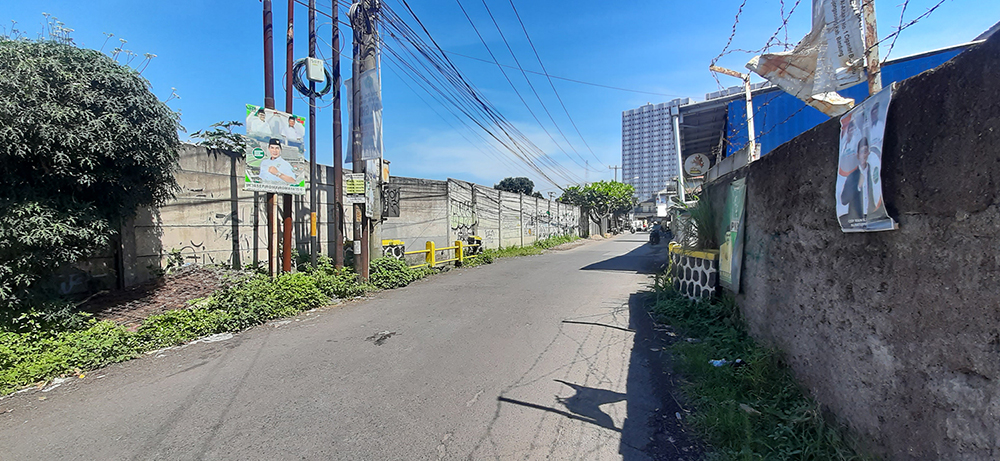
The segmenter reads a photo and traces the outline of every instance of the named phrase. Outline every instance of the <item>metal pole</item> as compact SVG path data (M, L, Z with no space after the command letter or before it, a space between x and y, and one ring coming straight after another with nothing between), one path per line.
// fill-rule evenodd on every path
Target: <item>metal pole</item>
M746 116L748 131L748 150L747 158L749 163L759 159L756 146L755 133L752 104L752 95L750 83L750 73L741 73L733 70L718 66L713 65L709 67L711 71L720 73L734 77L739 78L743 81L744 85L746 104Z
M742 74L744 83L746 106L746 115L748 131L748 145L749 149L748 158L748 163L758 159L755 137L755 132L753 116L752 99L750 81L750 74Z
M683 173L682 151L680 136L680 121L679 106L673 106L671 109L671 114L673 125L675 147L678 169L677 183L678 195L681 201L682 202L686 201Z
M272 0L263 0L264 69L264 102L265 108L274 109L273 56L273 36L272 13ZM277 203L275 194L268 192L267 197L268 239L268 268L269 274L272 278L276 275L277 267Z
M334 259L335 267L342 268L344 264L344 241L343 188L342 141L341 102L341 90L340 45L340 34L338 21L339 13L339 6L335 1L332 6L332 51L333 61L332 65L333 89L333 144L334 188Z
M311 92L309 100L309 146L310 168L310 260L313 267L317 265L318 242L317 233L317 195L316 184L317 166L316 133L315 82L309 81L309 87ZM309 0L308 26L309 30L309 57L315 58L316 52L316 17L315 0ZM332 27L337 27L335 22Z
M879 92L882 88L879 57L877 28L875 11L874 6L874 0L862 0L862 9L864 24L866 55L869 91L870 95L874 95Z
M295 0L288 0L288 15L286 41L286 61L285 72L286 76L285 95L285 111L291 114L293 110L293 96L292 73L294 50L293 46L294 42L293 38L294 36L293 32L294 12Z
M282 238L282 272L291 272L291 249L293 245L293 197L289 194L282 194L282 219L283 223ZM294 50L293 45L294 0L288 0L288 25L286 33L286 67L285 72L286 78L285 93L286 97L285 112L293 114L293 103L292 66Z
M274 109L275 105L274 95L273 62L273 36L272 13L272 4L271 0L263 0L263 17L264 51L264 87L265 93L264 104L266 108Z

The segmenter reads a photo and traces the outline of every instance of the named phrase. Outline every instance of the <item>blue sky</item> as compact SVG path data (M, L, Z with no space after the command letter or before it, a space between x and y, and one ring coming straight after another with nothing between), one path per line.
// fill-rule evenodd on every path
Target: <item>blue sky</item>
M608 165L620 165L621 112L649 102L660 103L681 96L703 101L705 93L721 88L707 66L726 47L741 0L607 2L588 0L532 2L513 0L549 75L658 94L630 92L554 80L554 84L583 137L582 141L543 76L528 75L555 122L554 126L517 70L507 69L508 75L542 123L537 123L495 65L454 55L450 56L459 69L516 127L578 179L591 181L613 177ZM109 51L126 38L125 49L158 55L143 72L162 101L169 98L174 87L179 98L167 103L182 114L182 123L190 133L222 120L242 120L244 103L263 103L261 3L255 0L146 2L117 0L73 1L49 0L0 0L0 24L9 30L12 24L31 38L43 30L43 12L51 14L71 28L78 45L101 49L107 32L115 35L103 48ZM482 140L451 118L447 108L434 104L424 92L417 95L396 75L405 71L383 60L384 142L393 175L441 179L452 177L490 185L507 176L528 176L536 182L536 189L552 192L556 188L510 159L501 161L487 154ZM901 33L890 57L897 57L966 42L1000 20L1000 2L983 0L946 0L934 13ZM489 54L454 0L411 0L412 8L444 50L489 60ZM743 8L731 49L760 49L782 24L781 9L790 10L794 0L752 0ZM485 0L523 68L541 71L508 0ZM483 0L460 0L501 64L514 63L485 9ZM285 1L274 1L277 108L283 108ZM318 103L318 161L332 163L332 119L328 101ZM899 23L902 0L876 3L880 37L894 32ZM794 44L809 30L810 1L802 0L787 22L788 41ZM306 7L296 6L296 59L306 55ZM318 16L321 56L331 58L329 18ZM938 0L909 0L903 23L925 12ZM741 71L752 54L737 52L722 57L718 64ZM308 103L298 98L294 113L306 115ZM405 9L398 0L383 0L402 16ZM719 77L723 87L737 84L735 78ZM331 0L319 0L318 5L328 13ZM350 39L350 30L341 26L342 39ZM351 62L342 58L342 70L349 72ZM888 50L888 41L880 47L883 58Z

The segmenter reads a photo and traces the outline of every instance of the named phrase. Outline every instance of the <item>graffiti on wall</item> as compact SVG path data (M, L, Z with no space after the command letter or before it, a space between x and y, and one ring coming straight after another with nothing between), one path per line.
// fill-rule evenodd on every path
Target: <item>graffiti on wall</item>
M479 232L481 233L480 237L482 237L484 246L489 248L491 247L495 247L499 245L498 233L498 229L486 229Z
M474 207L472 203L451 200L449 220L449 226L455 233L457 239L464 240L468 237L475 235L476 227L478 223Z
M537 226L538 218L535 214L530 214L526 217L525 230L525 234L531 236L536 235L536 230Z

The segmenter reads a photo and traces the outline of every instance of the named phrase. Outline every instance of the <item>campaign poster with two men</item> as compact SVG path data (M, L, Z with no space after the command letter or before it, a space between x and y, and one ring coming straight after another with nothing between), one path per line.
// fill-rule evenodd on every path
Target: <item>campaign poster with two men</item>
M246 104L246 125L248 142L245 156L246 166L244 190L285 194L306 195L308 166L305 157L304 138L305 134L304 119L290 114L250 104Z
M889 86L855 107L841 118L841 126L836 196L837 200L836 211L843 232L866 232L892 230L898 227L896 222L888 216L882 191L881 169L882 163L882 151L886 117L891 100L893 87Z

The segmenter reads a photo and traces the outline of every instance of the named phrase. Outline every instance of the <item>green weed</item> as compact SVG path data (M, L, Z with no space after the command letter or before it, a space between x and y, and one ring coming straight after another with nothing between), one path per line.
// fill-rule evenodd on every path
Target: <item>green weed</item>
M517 246L505 247L498 249L485 249L478 255L466 263L467 266L474 266L491 263L498 258L538 255L545 250L561 244L579 240L579 237L574 235L564 235L560 236L556 236L541 240L527 246Z
M19 388L41 381L77 370L97 368L112 363L127 360L135 356L137 352L131 339L131 335L125 328L108 321L102 321L82 330L47 334L0 332L0 395L5 395Z
M145 352L175 345L214 333L241 330L276 318L294 315L301 311L318 307L328 301L329 296L325 294L317 277L304 273L282 274L274 280L258 275L249 275L235 279L208 299L194 304L192 308L174 310L147 318L136 332L132 332L110 321L97 322L92 320L77 330L43 329L39 328L26 331L0 331L0 395L5 395L21 387L79 370L87 370L130 359Z
M371 261L370 266L370 282L377 287L383 289L389 289L403 287L416 280L425 276L427 272L417 269L410 269L404 261L388 257L381 257Z
M697 341L679 342L672 347L677 359L677 370L689 380L684 389L695 409L693 421L714 449L713 458L729 460L789 459L802 460L861 460L874 458L855 452L844 428L828 422L814 401L806 397L777 351L759 346L749 335L739 310L731 297L712 302L692 302L670 289L668 284L659 279L654 286L656 298L652 311L657 321L670 324ZM726 359L731 363L720 367L713 366L709 360ZM737 358L741 360L741 365L733 365Z
M305 273L288 273L280 275L274 279L257 275L242 278L216 292L208 304L208 309L226 312L225 325L230 330L241 330L277 318L291 316L301 311L319 307L329 299L318 286L316 279Z

